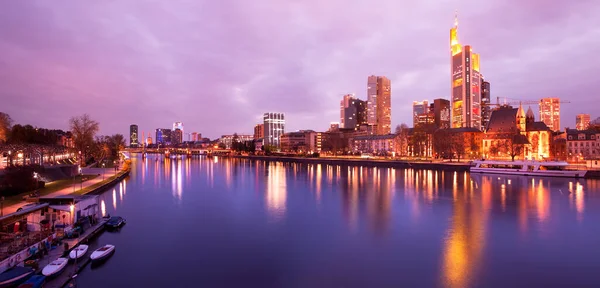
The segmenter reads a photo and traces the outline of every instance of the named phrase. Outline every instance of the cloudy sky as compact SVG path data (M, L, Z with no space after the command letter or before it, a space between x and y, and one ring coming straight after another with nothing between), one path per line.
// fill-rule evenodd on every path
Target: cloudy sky
M571 102L562 106L562 126L574 126L576 113L591 113L593 118L600 116L600 16L600 5L591 0L564 1L526 0L451 1L445 0L400 1L394 0L316 0L110 1L31 1L3 1L0 5L0 110L10 114L16 122L51 128L66 128L69 116L87 113L100 122L102 134L127 133L129 124L136 123L144 131L171 127L173 121L183 121L187 131L198 131L211 138L235 132L250 134L264 112L286 112L287 130L308 129L325 130L331 121L339 121L339 103L343 94L352 93L365 99L367 75L385 75L392 80L392 124L411 123L412 100L448 98L450 89L449 34L456 9L459 14L459 39L481 54L481 71L492 84L492 96L537 101L540 97L556 96Z

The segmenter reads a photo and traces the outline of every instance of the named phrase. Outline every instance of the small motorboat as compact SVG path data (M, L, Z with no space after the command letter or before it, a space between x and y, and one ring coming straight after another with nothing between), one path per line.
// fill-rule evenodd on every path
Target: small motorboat
M46 277L42 275L35 275L31 277L27 280L27 281L18 286L18 288L41 288L45 282Z
M80 244L80 245L71 250L69 254L70 259L74 260L83 257L87 252L89 247L88 245Z
M16 266L0 274L0 288L9 287L13 287L25 281L33 275L35 271L30 267L26 267Z
M65 268L68 262L68 258L58 258L47 265L43 268L42 273L44 276L48 277L52 277L57 275L64 271Z
M94 262L99 262L105 260L113 254L115 250L115 246L113 245L108 244L96 250L90 255L90 259Z
M115 217L111 217L106 223L105 226L108 228L116 229L121 227L122 226L126 223L125 219L119 216L113 216Z

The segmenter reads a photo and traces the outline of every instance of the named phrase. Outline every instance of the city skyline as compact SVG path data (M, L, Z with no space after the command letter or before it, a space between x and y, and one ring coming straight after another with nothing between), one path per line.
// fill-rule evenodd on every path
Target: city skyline
M127 1L116 3L98 3L94 6L73 2L68 5L53 5L39 1L15 1L2 4L0 11L0 63L5 73L0 73L0 96L4 109L16 122L49 128L66 129L71 114L87 113L100 123L100 134L128 134L128 124L137 123L142 131L154 131L177 119L210 138L233 133L251 134L265 111L279 111L286 114L286 131L306 129L325 131L329 122L339 120L339 101L344 94L354 93L357 98L366 100L365 79L368 75L383 75L392 81L392 128L401 123L412 124L412 101L417 100L449 99L448 29L453 25L454 11L458 10L461 44L471 44L482 57L481 72L493 86L491 98L504 97L538 101L542 98L557 97L572 103L561 105L561 126L575 127L576 114L591 114L592 120L599 116L594 109L596 96L587 91L599 91L600 85L592 78L599 64L594 55L600 47L599 33L600 20L595 18L600 9L591 2L545 4L539 1L525 3L510 1L481 3L459 2L443 4L416 3L408 9L396 1L382 1L374 8L369 3L349 5L341 1L282 4L270 1L238 2L234 5L226 1L201 5L170 3L153 3L140 10ZM222 23L225 11L237 21ZM264 18L267 11L280 8L281 13ZM563 71L570 71L569 81L564 81ZM342 3L345 13L335 13ZM153 21L157 17L165 20L160 23ZM538 116L537 105L531 105Z

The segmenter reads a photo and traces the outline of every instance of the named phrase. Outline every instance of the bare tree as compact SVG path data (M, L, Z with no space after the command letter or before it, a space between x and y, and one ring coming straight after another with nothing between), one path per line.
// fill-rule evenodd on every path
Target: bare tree
M87 113L82 115L73 117L69 120L70 128L74 138L74 143L76 148L83 153L84 157L88 155L87 153L89 149L94 143L94 135L98 132L99 128L99 123L94 120L93 121Z
M398 154L398 156L403 157L401 156L406 156L407 152L408 140L408 136L409 128L407 124L403 123L401 124L396 126L395 133L397 135L395 143L396 147L395 150Z
M6 142L8 140L8 136L12 125L12 121L11 117L7 114L2 112L0 112L0 143Z
M439 158L446 159L452 159L452 136L448 129L438 129L433 136L433 146L434 150Z

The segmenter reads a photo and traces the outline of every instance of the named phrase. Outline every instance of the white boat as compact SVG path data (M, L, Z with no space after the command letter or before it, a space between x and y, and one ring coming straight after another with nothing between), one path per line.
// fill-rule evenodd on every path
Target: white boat
M106 259L112 255L112 254L115 250L115 246L113 245L108 244L96 250L90 255L90 259L94 262L95 261L101 261Z
M69 255L70 259L78 259L84 256L87 252L89 247L88 246L88 245L81 244L70 251Z
M58 258L47 265L43 268L42 273L43 275L47 277L51 277L60 274L65 268L68 262L68 258Z
M566 162L554 161L506 161L484 160L478 160L471 163L473 164L470 168L470 173L483 173L498 174L513 175L530 176L553 177L558 177L581 178L585 176L588 170L573 170L566 168L570 165Z

